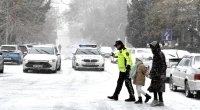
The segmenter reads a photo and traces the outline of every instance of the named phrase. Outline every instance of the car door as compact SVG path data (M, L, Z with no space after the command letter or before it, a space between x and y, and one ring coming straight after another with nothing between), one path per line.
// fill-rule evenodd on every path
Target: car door
M179 86L181 85L180 81L180 77L181 71L185 62L186 58L183 58L175 69L173 73L173 80L176 85Z
M188 72L191 66L191 62L192 58L190 56L189 58L185 58L184 62L181 69L180 70L179 75L179 79L180 83L179 81L181 87L184 87L185 83L185 80L187 76L187 72Z

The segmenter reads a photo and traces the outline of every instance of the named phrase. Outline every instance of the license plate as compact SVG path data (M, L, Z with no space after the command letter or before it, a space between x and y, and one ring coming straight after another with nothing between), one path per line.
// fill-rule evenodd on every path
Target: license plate
M4 58L4 60L11 60L11 58Z
M40 65L33 65L34 68L42 68L44 66Z
M87 65L95 65L95 63L87 63Z

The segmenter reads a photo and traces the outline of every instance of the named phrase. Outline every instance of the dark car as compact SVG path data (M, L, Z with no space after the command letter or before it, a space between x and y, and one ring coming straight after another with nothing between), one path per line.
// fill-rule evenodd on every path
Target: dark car
M0 73L3 73L4 71L4 60L1 52L0 55Z
M2 56L4 60L4 62L8 62L13 63L22 64L23 60L23 55L21 51L19 49L18 51L18 46L16 45L2 45L1 48L1 50L0 50L2 54Z

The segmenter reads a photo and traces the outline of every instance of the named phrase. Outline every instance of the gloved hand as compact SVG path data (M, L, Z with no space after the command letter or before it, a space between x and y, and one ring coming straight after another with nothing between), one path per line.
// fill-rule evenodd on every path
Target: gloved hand
M115 56L116 55L112 52L111 51L111 56Z
M126 70L130 71L131 68L130 65L127 65L126 68Z

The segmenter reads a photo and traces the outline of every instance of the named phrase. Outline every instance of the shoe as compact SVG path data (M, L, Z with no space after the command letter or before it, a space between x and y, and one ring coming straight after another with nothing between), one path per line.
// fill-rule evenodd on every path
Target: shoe
M109 96L106 98L114 100L116 100L117 102L118 98L117 96Z
M146 97L145 102L146 104L151 98L151 96L147 94L144 96Z
M152 107L157 106L159 105L159 101L157 100L153 100L151 104Z
M138 101L135 102L135 104L142 104L142 97L138 97Z
M159 101L159 104L156 106L164 106L164 102Z
M127 102L131 102L135 101L135 97L133 96L125 100Z

